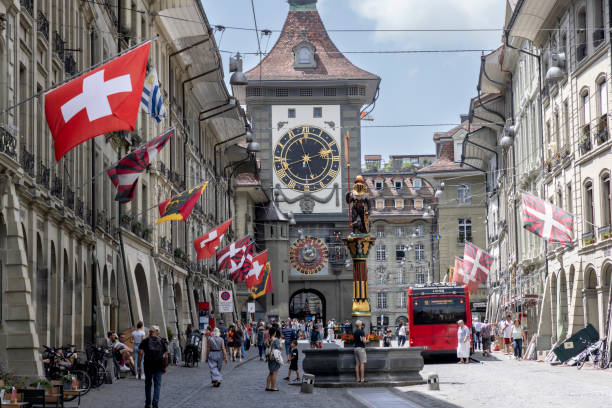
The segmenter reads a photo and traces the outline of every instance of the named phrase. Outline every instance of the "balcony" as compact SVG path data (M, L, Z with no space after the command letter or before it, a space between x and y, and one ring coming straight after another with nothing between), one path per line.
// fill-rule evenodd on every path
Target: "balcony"
M69 54L64 56L64 67L67 74L71 75L71 76L76 74L77 70L77 66L76 61L72 55Z
M38 30L47 41L49 40L49 22L45 15L42 11L38 11L38 21L37 28Z
M56 176L55 176L53 180L53 183L51 189L51 194L61 200L63 197L63 184L62 179Z
M64 193L64 205L68 208L72 210L74 210L75 198L74 190L73 192L68 186L65 186Z
M597 127L597 132L595 135L595 140L598 146L604 143L609 140L608 124L607 115L608 114L605 114L600 117Z
M53 43L54 41L54 46L53 50L61 60L64 60L64 51L65 45L63 40L59 33L56 30L54 33L54 38Z
M592 148L592 144L590 134L590 125L586 124L588 125L584 125L583 130L583 135L580 142L579 143L579 149L582 155L583 155L589 152Z
M27 11L31 18L34 18L34 0L21 0L20 2L22 7Z
M29 152L24 148L22 148L21 152L20 163L25 172L33 178L35 173L34 172L34 155Z
M75 212L77 216L83 219L84 215L84 201L79 198L77 198L76 203Z
M596 238L593 232L591 231L592 232L584 233L582 234L582 238L584 246L588 246L593 244L596 242Z
M163 236L162 235L159 239L159 249L166 251L168 253L172 253L172 248L171 241L169 240L167 240L167 238Z
M16 144L17 146L16 140L4 127L0 127L0 152L5 154L14 159L16 159Z
M50 169L44 165L45 164L41 161L40 160L37 171L36 180L37 184L38 184L48 189L49 188L50 176Z
M593 42L594 48L596 48L603 43L605 35L604 29L600 28L598 28L594 30L593 35Z
M577 46L576 51L576 58L578 62L583 60L587 55L587 48L586 44L581 44Z
M597 231L599 236L600 240L605 240L611 238L612 238L611 226L610 225L606 225L606 226L599 227Z

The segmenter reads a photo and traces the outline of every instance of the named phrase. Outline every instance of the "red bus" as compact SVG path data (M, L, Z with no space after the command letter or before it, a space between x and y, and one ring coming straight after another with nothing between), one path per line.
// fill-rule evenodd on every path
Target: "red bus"
M441 284L418 285L408 289L408 313L409 345L416 347L425 347L424 356L433 355L452 354L456 353L457 343L457 321L462 319L471 331L471 319L469 293L467 286L460 286L453 283L439 283Z

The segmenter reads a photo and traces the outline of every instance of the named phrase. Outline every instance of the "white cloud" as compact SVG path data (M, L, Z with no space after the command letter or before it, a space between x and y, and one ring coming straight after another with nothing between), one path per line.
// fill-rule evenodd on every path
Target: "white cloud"
M373 22L376 29L425 29L448 28L502 28L505 9L505 0L352 0L349 4L360 17ZM392 42L394 46L400 45L404 48L425 47L437 46L467 48L496 48L501 42L501 31L462 33L458 32L424 33L415 33L379 32L375 33L373 38L378 42Z

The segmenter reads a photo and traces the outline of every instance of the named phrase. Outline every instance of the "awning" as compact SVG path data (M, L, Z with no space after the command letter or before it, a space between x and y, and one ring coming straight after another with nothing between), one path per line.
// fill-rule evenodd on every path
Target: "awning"
M495 170L490 168L491 159L496 156L496 151L497 139L495 133L490 129L486 127L483 127L466 135L463 144L462 157L461 164L476 169L484 171ZM497 163L493 162L493 167L495 167Z
M507 74L501 71L500 62L500 57L502 53L502 47L500 47L487 55L481 57L482 59L481 70L479 78L479 85L482 92L486 94L491 93L501 93L506 87Z
M539 30L543 26L544 22L551 12L558 0L542 0L532 1L520 0L514 9L514 13L508 25L510 32L510 36L516 36L528 39L534 42Z
M200 112L191 113L187 115L199 116L199 120L206 120L214 126L221 141L225 140L244 132L245 128L244 113L231 97L225 84L221 57L210 27L202 8L194 0L181 0L173 3L183 6L160 10L156 18L162 29L172 39L171 43L174 54L170 54L171 62L180 61L189 73L189 77L184 79L186 97L195 97L202 108Z
M505 109L505 98L504 94L498 93L493 93L489 94L482 94L479 96L473 98L470 103L470 112L473 116L472 124L488 127L496 131L501 130L503 127L506 119L504 115Z

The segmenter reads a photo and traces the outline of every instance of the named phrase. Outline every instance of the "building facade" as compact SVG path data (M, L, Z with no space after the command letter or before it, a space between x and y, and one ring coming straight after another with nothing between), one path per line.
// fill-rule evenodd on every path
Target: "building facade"
M124 331L142 319L146 325L159 324L165 336L180 340L187 324L197 322L197 302L208 301L214 313L218 289L232 289L231 283L215 270L214 260L196 265L192 240L221 221L236 214L236 197L244 193L231 188L227 175L234 157L228 150L236 136L244 133L244 116L240 108L233 103L224 84L218 51L200 1L134 1L129 4L118 0L102 3L67 0L47 2L2 0L0 4L0 113L0 167L2 175L0 199L0 358L17 374L42 375L40 345L74 344L81 350L88 343L103 341L108 330ZM108 134L79 145L58 162L54 161L51 136L44 119L44 97L30 98L148 38L160 35L151 45L150 65L157 69L168 116L158 124L142 112L133 131ZM149 169L140 176L135 199L120 209L114 198L115 190L104 171L129 151L172 127L177 131ZM154 227L156 203L206 180L212 181L187 222L168 222ZM208 101L226 100L227 104L214 107ZM234 224L228 238L245 226ZM242 149L240 160L250 156ZM248 223L248 216L238 221Z
M350 319L352 273L340 238L349 234L345 196L348 189L347 176L355 177L361 168L360 120L362 107L374 101L381 78L355 66L339 52L328 35L316 7L316 0L306 1L289 0L290 9L278 41L260 63L246 73L248 83L243 95L256 139L261 147L261 183L268 196L274 203L263 209L257 221L258 233L274 242L268 249L271 257L275 292L265 298L267 314L271 318L306 317ZM297 223L294 227L285 224L293 213Z
M378 328L397 326L401 322L407 323L407 293L410 286L432 282L433 278L432 274L434 258L437 252L435 235L437 231L433 208L436 204L433 187L425 179L418 177L414 171L407 170L394 172L369 172L363 174L371 196L371 235L376 236L376 243L368 258L368 284L372 310L371 326Z

